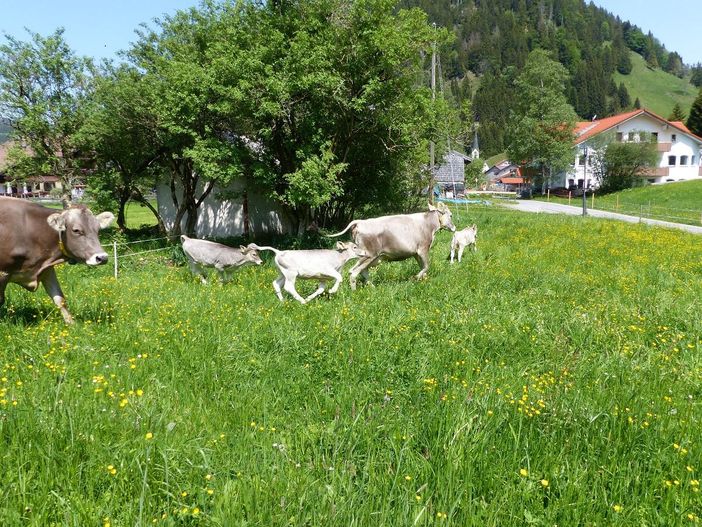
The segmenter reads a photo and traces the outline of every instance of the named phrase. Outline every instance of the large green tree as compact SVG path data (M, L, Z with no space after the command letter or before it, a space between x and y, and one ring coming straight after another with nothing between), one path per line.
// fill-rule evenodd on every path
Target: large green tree
M155 30L145 31L129 56L143 74L142 82L154 92L153 111L164 153L163 168L170 176L173 199L177 209L175 233L182 219L188 232L194 229L199 206L217 182L223 186L235 179L277 201L301 232L313 218L339 222L368 207L401 208L421 185L419 166L426 161L428 139L439 134L437 124L450 113L441 98L433 102L424 73L433 42L446 42L447 32L432 28L420 10L395 10L393 0L366 0L351 3L341 0L307 0L299 2L233 2L209 3L163 20Z
M125 212L126 205L131 200L137 201L150 209L157 219L160 230L165 230L158 212L144 195L155 186L157 177L161 174L159 167L165 153L154 111L154 94L139 71L126 65L115 67L110 66L96 81L96 88L89 101L85 121L78 135L78 140L85 150L90 152L96 162L89 178L89 188L92 198L98 202L102 208L117 209L117 224L121 230L127 230Z
M169 182L171 198L176 211L171 234L179 235L183 226L188 234L193 234L197 225L199 208L218 183L224 186L241 175L240 149L232 140L232 129L219 119L214 109L221 102L216 87L218 82L210 49L216 45L217 28L226 5L206 1L199 9L193 8L162 19L155 29L143 30L138 41L129 53L132 63L143 73L140 83L150 95L150 109L161 151L159 163Z
M517 109L513 112L510 127L508 153L513 162L534 166L539 170L543 192L549 186L552 175L570 166L574 158L574 129L577 117L573 109L568 103L564 94L568 74L563 66L551 59L550 55L541 49L531 52L524 69L516 80L517 92Z
M76 142L76 136L85 119L85 102L91 92L94 72L92 61L86 58L77 56L69 47L63 37L63 28L46 37L30 32L30 41L22 41L6 34L4 44L0 46L0 113L11 120L14 138L27 150L16 151L24 153L10 169L16 177L20 178L34 175L51 174L59 177L64 189L64 205L70 200L70 190L83 176L85 167L89 160Z
M643 182L642 176L646 175L648 171L656 166L659 158L659 154L656 149L655 142L647 140L645 132L640 132L641 141L637 142L622 143L614 141L607 146L601 159L601 179L600 191L605 192L612 192L632 187Z
M692 105L686 124L688 128L693 133L698 136L702 138L702 88Z

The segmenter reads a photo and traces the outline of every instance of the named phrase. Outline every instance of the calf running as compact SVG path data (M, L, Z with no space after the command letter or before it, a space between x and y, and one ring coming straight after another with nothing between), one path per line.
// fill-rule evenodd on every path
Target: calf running
M260 247L254 244L250 244L254 248L260 250L268 250L275 253L274 261L280 274L273 282L275 292L280 301L283 301L282 288L302 304L307 303L321 294L326 290L327 282L334 280L334 284L329 290L329 294L335 293L339 288L343 278L340 272L345 263L352 259L362 257L366 254L359 249L357 245L351 242L338 242L335 250L320 249L314 250L280 250L267 246ZM295 282L297 278L320 280L318 288L306 298L301 297L295 288Z
M451 244L450 261L452 264L454 261L454 254L457 249L458 251L458 262L461 262L463 252L466 246L470 246L471 250L476 251L477 229L477 225L473 223L473 225L454 233Z
M187 258L192 273L199 276L203 284L207 283L206 268L214 268L218 273L222 283L229 281L236 270L246 265L259 265L263 263L256 249L252 247L253 243L247 247L242 246L238 249L214 242L192 238L182 235L181 240L183 250Z

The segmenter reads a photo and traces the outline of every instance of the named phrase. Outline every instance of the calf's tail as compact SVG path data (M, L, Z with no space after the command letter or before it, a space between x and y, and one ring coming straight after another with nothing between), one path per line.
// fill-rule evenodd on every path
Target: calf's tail
M260 250L268 250L273 252L278 255L281 251L275 248L268 246L259 246L254 243L250 243L248 247L253 249Z
M349 229L357 224L359 220L352 220L345 229L338 233L329 235L326 235L326 237L337 237L342 235L348 231Z

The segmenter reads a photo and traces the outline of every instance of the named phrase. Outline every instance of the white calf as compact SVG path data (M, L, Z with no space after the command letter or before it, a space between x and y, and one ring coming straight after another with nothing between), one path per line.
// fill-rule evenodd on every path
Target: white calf
M344 264L352 259L364 256L363 252L352 242L338 242L336 250L319 249L315 250L289 250L281 251L269 246L260 247L251 243L251 247L260 250L269 250L275 253L275 262L280 274L273 282L273 287L279 299L283 302L282 288L286 291L303 305L323 293L326 289L327 282L334 280L334 284L329 290L329 294L333 294L338 290L343 278L340 271ZM297 278L320 280L318 289L306 298L302 298L295 289L295 282Z
M474 252L476 249L477 229L477 225L473 224L472 226L455 232L452 239L451 246L450 260L453 264L456 249L458 249L458 262L461 262L463 252L466 246L470 246Z
M219 275L223 284L230 280L234 271L246 265L261 265L262 261L252 243L247 247L242 246L238 249L214 242L192 238L182 235L181 240L183 250L187 258L192 274L199 275L203 284L207 282L206 277L206 268L215 268Z

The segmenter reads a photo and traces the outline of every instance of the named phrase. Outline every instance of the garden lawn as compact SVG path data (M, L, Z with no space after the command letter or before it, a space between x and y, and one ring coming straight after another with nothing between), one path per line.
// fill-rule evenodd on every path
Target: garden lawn
M605 525L693 525L702 514L699 485L702 468L702 363L701 352L702 245L698 237L680 232L587 218L524 214L493 207L459 208L453 219L459 228L475 222L479 227L477 253L465 253L462 264L448 264L450 232L437 233L428 280L409 280L418 270L415 261L382 264L370 273L376 285L351 292L346 281L337 295L304 305L276 300L271 284L277 273L269 259L262 268L245 268L227 285L201 285L186 268L172 265L167 251L127 261L117 282L109 267L62 266L57 271L77 323L68 328L43 293L31 294L11 285L0 313L0 525L410 526ZM304 294L317 284L298 282Z

